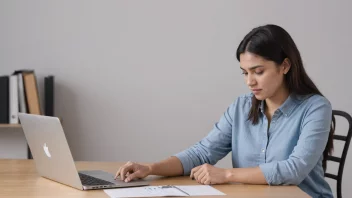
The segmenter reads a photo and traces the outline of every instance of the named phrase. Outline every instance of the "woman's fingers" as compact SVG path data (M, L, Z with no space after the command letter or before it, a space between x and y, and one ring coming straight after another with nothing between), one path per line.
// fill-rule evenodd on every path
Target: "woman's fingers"
M133 163L131 162L129 162L119 168L115 176L115 178L116 180L119 175L121 179L121 180L125 180L126 174L127 174L131 171L133 171Z

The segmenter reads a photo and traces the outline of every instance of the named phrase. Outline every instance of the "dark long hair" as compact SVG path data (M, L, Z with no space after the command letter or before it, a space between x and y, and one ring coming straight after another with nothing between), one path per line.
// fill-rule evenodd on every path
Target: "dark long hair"
M236 53L238 61L240 61L240 55L246 51L260 56L266 59L274 62L280 66L287 57L291 64L291 68L285 76L285 81L290 93L294 93L298 95L302 95L317 94L323 96L311 79L309 77L304 69L302 60L299 51L290 35L282 28L279 26L270 24L268 25L262 26L255 28L245 36L239 45ZM252 105L248 116L248 120L252 121L253 124L257 124L259 120L259 106L261 101L252 96ZM333 117L328 141L324 152L323 167L325 172L326 168L326 162L327 156L333 151L333 136L335 129L335 125Z

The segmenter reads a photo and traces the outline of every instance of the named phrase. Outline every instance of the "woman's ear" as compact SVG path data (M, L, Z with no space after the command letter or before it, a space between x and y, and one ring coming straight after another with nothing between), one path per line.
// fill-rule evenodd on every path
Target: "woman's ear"
M285 58L281 66L283 66L283 73L286 74L288 73L291 67L291 61L287 58Z

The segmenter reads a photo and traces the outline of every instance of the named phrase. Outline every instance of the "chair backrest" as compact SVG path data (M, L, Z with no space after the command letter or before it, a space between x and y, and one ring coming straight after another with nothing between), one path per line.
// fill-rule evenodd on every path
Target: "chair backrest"
M346 136L340 135L334 135L332 139L337 140L344 141L345 143L343 148L342 155L341 157L332 156L328 156L327 159L329 161L333 161L339 163L338 174L336 175L328 173L325 173L325 177L326 177L337 180L337 198L342 198L341 185L343 173L344 166L349 146L351 140L352 132L352 117L347 113L343 111L333 110L332 115L333 115L333 119L335 122L335 117L338 116L344 117L348 121L349 125L348 131ZM334 125L335 129L337 128Z

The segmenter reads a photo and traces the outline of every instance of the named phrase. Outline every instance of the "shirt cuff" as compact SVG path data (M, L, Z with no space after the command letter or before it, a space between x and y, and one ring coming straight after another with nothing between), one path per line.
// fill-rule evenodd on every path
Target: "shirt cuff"
M259 167L264 175L266 181L269 185L273 185L273 184L272 180L274 171L273 170L274 164L270 163L263 163L265 164L260 164Z
M175 155L174 156L178 158L181 162L183 167L184 173L182 174L186 175L190 175L191 169L194 167L193 162L190 156L184 151L179 153L178 153Z

